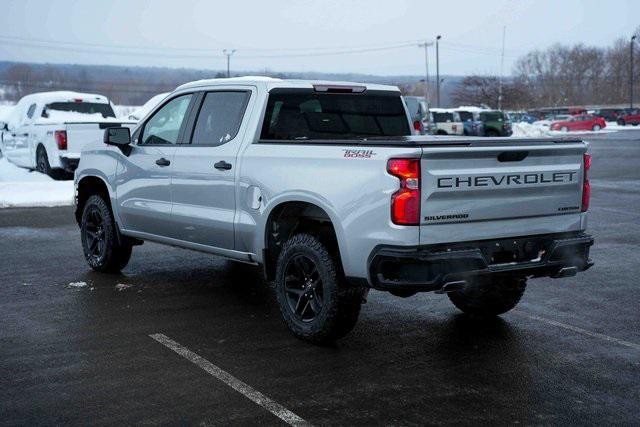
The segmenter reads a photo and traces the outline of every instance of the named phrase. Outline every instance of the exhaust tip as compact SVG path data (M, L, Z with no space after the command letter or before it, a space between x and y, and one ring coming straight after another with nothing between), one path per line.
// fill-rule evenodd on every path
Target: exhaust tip
M554 278L558 278L571 277L576 275L578 271L578 268L574 266L570 266L572 267L564 267L559 270L556 274L552 276Z
M467 284L468 283L464 280L460 280L462 281L454 281L445 283L439 290L435 291L435 293L440 294L452 292L457 291L461 291Z

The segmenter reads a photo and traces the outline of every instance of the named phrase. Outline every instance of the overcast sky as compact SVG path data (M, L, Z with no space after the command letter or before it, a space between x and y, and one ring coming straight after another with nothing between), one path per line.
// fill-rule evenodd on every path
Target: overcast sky
M309 1L305 0L223 1L170 0L140 1L99 1L3 0L0 15L0 60L42 62L186 67L222 69L227 66L221 49L237 49L232 59L232 69L287 71L359 72L375 74L415 75L424 73L424 51L418 48L415 41L442 35L440 54L441 74L498 73L500 69L500 51L503 26L506 26L505 74L509 74L516 58L534 48L543 48L558 42L606 46L619 37L627 38L640 24L640 1L553 1L443 0L434 2L405 0ZM430 49L431 68L435 70L435 49ZM304 56L319 53L323 56Z

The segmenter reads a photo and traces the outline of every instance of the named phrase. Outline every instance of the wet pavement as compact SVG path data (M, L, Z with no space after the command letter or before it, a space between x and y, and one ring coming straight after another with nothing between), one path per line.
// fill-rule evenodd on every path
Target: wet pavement
M272 293L256 268L204 254L148 243L134 249L133 259L121 275L97 274L86 266L71 208L7 209L0 211L0 424L198 424L284 424L281 420L194 363L149 337L160 332L312 424L606 424L637 424L640 417L640 184L640 131L626 131L593 137L592 200L590 231L597 239L591 253L597 264L590 270L573 278L532 280L520 305L512 312L492 320L480 320L461 315L443 295L421 294L405 300L372 290L354 331L332 347L311 346L292 337L282 322Z

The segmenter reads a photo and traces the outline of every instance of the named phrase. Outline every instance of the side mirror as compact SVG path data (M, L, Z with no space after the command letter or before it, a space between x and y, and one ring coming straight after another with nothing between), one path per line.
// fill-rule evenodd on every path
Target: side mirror
M104 137L104 143L108 145L116 146L127 156L131 153L131 142L130 129L127 127L112 127L105 129Z
M104 144L116 146L122 148L122 147L130 145L131 142L130 129L126 127L112 127L105 129L104 140Z

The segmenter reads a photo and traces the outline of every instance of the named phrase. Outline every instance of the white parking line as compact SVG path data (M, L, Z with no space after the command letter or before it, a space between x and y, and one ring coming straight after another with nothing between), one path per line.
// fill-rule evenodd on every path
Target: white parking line
M296 426L310 424L297 415L230 374L210 362L202 357L179 344L161 333L157 333L148 336L160 343L201 368L211 375L240 393L257 404L261 406L288 424Z
M513 310L512 312L521 316L534 320L546 323L555 326L563 328L571 331L607 341L616 343L620 345L635 349L640 351L640 344L638 344L613 337L604 334L593 332L574 326L559 322L554 320L548 319L535 315L525 313L519 310Z

